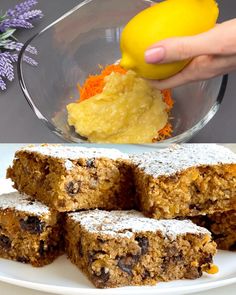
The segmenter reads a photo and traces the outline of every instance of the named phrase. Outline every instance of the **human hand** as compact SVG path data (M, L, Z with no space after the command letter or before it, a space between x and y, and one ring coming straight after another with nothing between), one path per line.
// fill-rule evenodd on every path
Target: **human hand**
M156 80L150 81L154 86L162 90L175 87L195 81L199 81L212 78L216 76L228 73L232 71L236 70L236 18L218 25L209 31L195 36L187 37L179 37L167 39L159 42L150 47L145 54L145 59L147 63L156 64L163 64L182 60L191 59L191 62L179 73L170 78L163 80Z

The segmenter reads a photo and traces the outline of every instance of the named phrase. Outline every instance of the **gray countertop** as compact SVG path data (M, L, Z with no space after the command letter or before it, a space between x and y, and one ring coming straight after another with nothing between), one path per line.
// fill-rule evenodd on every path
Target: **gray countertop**
M9 84L7 92L0 92L0 142L4 143L23 142L61 142L62 140L48 130L36 117L28 105L21 91L17 81L15 79L14 83ZM212 121L196 136L192 140L192 142L215 142L236 143L236 117L235 113L236 109L236 72L230 75L226 94L219 112L216 115ZM18 36L21 41L25 41L38 31L73 7L81 1L79 0L39 0L39 8L43 10L45 16L37 25L34 29L22 32ZM236 0L218 0L221 11L221 21L236 17ZM6 10L20 1L16 0L0 0L0 7L2 11Z

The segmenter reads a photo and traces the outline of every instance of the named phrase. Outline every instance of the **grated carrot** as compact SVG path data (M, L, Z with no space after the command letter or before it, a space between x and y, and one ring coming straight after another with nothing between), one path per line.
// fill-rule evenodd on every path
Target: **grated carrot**
M83 85L77 84L78 89L80 94L80 99L77 101L79 102L83 101L98 94L102 92L105 85L105 83L104 78L114 72L122 74L125 74L127 71L119 65L113 65L107 65L104 69L100 64L99 67L101 69L101 73L97 75L91 75L88 77ZM168 122L165 127L158 132L158 136L153 140L155 141L159 141L171 137L173 130L172 124ZM163 95L163 101L166 103L168 112L173 108L174 102L171 95L171 91L167 89L168 90L163 90L161 91Z
M171 137L172 133L173 133L173 129L172 124L168 122L163 129L162 129L158 131L158 135L157 139L158 141L163 140L167 138Z
M167 105L169 110L171 110L173 108L174 102L171 95L171 91L168 89L164 90L161 91L163 95L163 99L164 101Z
M113 72L122 73L120 74L125 74L127 71L120 66L118 65L107 65L101 72L101 74L97 75L90 75L82 87L79 83L77 86L80 94L80 97L79 102L80 102L89 98L97 94L101 93L105 85L104 78L109 75Z

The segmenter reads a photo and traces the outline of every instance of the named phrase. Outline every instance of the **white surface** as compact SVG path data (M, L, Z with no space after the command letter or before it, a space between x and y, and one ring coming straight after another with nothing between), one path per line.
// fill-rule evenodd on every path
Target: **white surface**
M2 259L0 259L0 281L9 283L20 286L42 291L66 295L102 295L106 294L113 295L121 295L166 294L187 294L228 285L236 282L236 253L224 251L219 251L218 255L216 256L215 263L219 266L220 270L218 274L214 275L209 275L205 274L200 278L196 280L185 280L166 283L160 283L155 286L149 287L128 287L112 289L96 289L82 273L63 256L59 258L50 265L40 268L34 268L29 265L25 265L20 263Z
M236 283L236 253L220 251L215 260L220 269L219 273L215 275L205 275L201 278L197 280L191 281L186 280L167 283L160 283L153 287L128 287L124 288L100 290L94 288L84 275L63 256L58 259L51 265L41 268L34 268L28 265L23 264L2 259L0 259L0 282L0 295L4 295L8 294L13 295L42 295L46 293L35 291L38 290L60 294L78 294L82 295L119 294L135 295L142 294L188 294L201 291L209 290L200 294L203 295L235 294L236 285L225 287L229 284ZM0 145L0 154L3 161L4 165L1 164L0 175L4 175L4 169L9 165L12 158L12 153L20 146L11 146L9 147ZM8 192L10 188L10 182L0 187L0 193ZM145 149L141 147L135 146L132 148L139 152ZM119 148L126 152L126 147L122 146ZM22 286L34 289L35 290L27 290ZM18 286L9 285L2 282L7 282ZM212 288L218 288L210 291L208 291ZM236 145L232 149L236 149ZM219 288L223 286L225 288Z
M8 284L2 283L0 281L0 294L3 295L51 295L51 293L43 293L39 291L35 291L28 289L22 288L17 286L13 286ZM210 290L205 292L197 293L193 293L196 295L223 295L221 294L228 295L235 295L236 291L236 285L230 285L232 286L228 286ZM145 293L142 294L145 295Z

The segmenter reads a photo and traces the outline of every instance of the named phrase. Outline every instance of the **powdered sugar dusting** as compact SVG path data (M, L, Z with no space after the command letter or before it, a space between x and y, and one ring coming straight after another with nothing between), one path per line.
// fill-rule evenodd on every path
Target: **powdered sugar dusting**
M165 176L169 176L182 171L188 168L196 166L207 165L232 164L236 164L236 154L224 147L219 145L213 144L185 144L181 145L176 145L169 148L163 149L153 152L145 153L138 155L134 155L130 157L132 161L148 174L154 177Z
M64 163L66 170L72 170L75 166L72 161L69 160L65 160L65 163Z
M125 154L115 149L94 148L90 148L79 146L73 146L75 145L68 146L52 144L46 144L44 145L33 145L25 147L24 147L20 150L23 150L29 152L34 152L39 153L43 155L62 159L69 160L76 160L82 158L106 158L113 159L115 160L119 158L128 159L128 155ZM68 161L67 164L69 164Z
M133 210L129 211L111 211L111 212L100 210L94 210L92 211L87 211L74 213L70 213L69 216L71 218L75 221L80 223L87 231L91 232L104 234L112 236L117 236L131 238L135 233L142 232L161 232L163 236L169 239L175 239L177 236L182 235L189 233L200 235L201 234L207 234L211 235L209 231L192 223L191 221L187 220L157 220L145 217L142 213Z
M3 210L7 209L7 208L36 215L40 216L44 214L48 214L50 212L48 207L45 205L41 203L36 201L31 201L33 200L29 198L29 196L21 194L18 192L11 192L13 193L4 194L0 195L0 209Z

